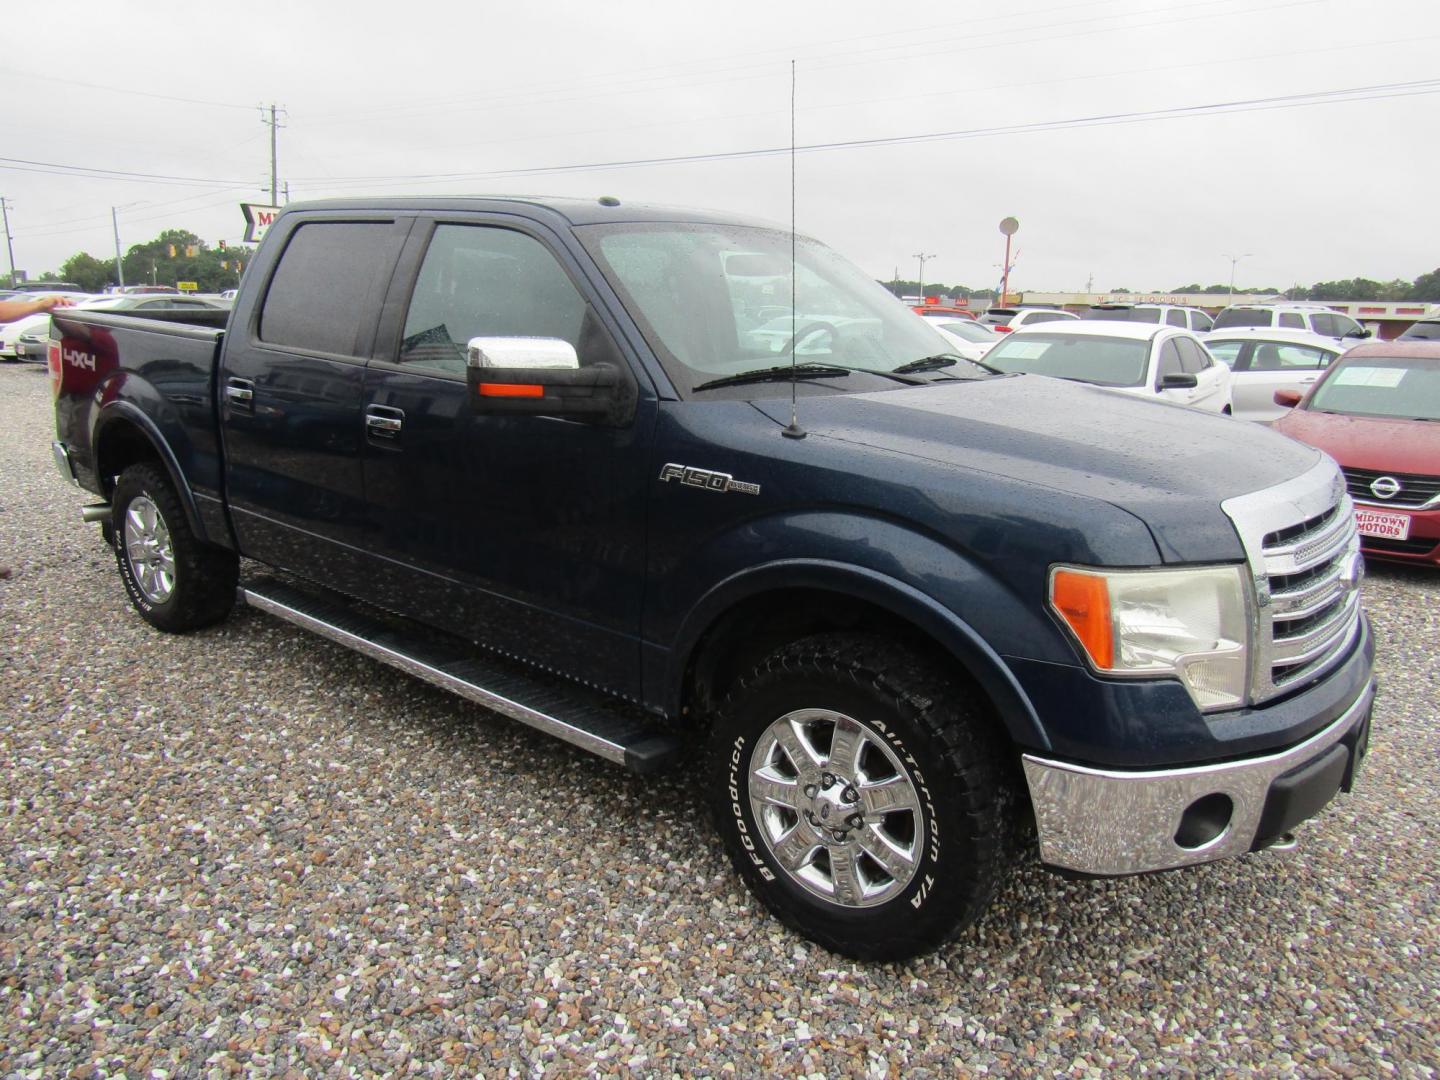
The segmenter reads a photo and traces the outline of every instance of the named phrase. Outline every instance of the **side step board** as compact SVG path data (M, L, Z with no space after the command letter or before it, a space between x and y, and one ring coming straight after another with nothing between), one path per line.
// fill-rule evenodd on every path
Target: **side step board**
M430 641L418 634L410 635L379 620L273 579L265 579L240 586L239 597L243 602L461 696L502 715L529 725L642 775L661 769L678 757L684 742L678 735L660 730L649 716L598 691L540 674L481 653Z

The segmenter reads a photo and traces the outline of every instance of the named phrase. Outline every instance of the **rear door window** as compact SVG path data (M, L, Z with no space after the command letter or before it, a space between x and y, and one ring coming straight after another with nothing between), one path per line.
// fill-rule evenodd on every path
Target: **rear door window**
M1181 328L1186 328L1186 317L1184 312L1179 310L1171 310L1166 313L1166 324Z
M1254 326L1271 326L1272 310L1260 308L1229 308L1219 314L1215 319L1214 328L1219 329L1231 327Z
M291 235L268 287L260 317L258 335L262 342L300 351L348 356L356 355L361 328L375 322L378 299L374 293L380 280L388 281L398 241L393 222L311 222L302 225Z
M1279 326L1283 328L1296 329L1305 329L1304 317L1297 313L1281 313L1279 316Z

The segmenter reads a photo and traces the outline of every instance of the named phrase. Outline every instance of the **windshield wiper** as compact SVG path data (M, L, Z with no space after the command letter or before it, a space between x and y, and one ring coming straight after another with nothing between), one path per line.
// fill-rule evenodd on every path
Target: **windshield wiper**
M899 366L893 369L894 373L905 374L932 371L955 366L958 363L963 361L991 374L1002 374L1003 372L982 362L961 357L956 354L942 353L918 359Z
M847 367L808 363L764 368L743 372L711 380L693 387L691 391L700 391L719 387L752 383L779 381L788 381L792 378L799 379L845 377L855 373L854 369Z

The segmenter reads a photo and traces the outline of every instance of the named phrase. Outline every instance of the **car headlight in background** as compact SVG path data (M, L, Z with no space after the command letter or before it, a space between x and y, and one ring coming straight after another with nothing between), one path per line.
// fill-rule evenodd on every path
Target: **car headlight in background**
M1076 638L1096 672L1118 675L1157 675L1178 677L1201 711L1244 705L1248 667L1248 617L1241 566L1229 566L1166 570L1130 570L1108 571L1060 566L1051 570L1048 602Z

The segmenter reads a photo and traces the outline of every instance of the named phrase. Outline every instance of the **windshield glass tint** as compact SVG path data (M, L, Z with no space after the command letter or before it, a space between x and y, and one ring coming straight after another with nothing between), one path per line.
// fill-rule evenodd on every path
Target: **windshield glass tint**
M1400 335L1400 340L1440 340L1440 320L1418 321Z
M1221 329L1229 327L1250 326L1271 326L1272 312L1268 309L1244 308L1231 308L1223 311L1215 318L1213 329Z
M1085 336L1068 336L1061 333L1027 333L1006 339L985 354L985 364L1007 373L1021 372L1065 378L1109 386L1136 386L1144 381L1149 348L1149 341L1121 338Z
M1367 356L1342 360L1327 379L1317 386L1307 406L1311 410L1362 416L1440 420L1440 362L1430 359Z
M1151 323L1160 323L1161 308L1122 308L1092 309L1081 313L1080 317L1086 320L1119 321Z
M718 378L790 364L793 355L796 363L888 372L904 364L951 351L949 344L939 333L867 275L823 245L803 237L796 240L794 287L796 309L792 325L791 234L752 226L664 224L590 225L576 230L612 284L625 298L646 336L682 393ZM983 375L980 370L960 362L946 374L963 378ZM783 385L755 387L756 394L787 394Z

